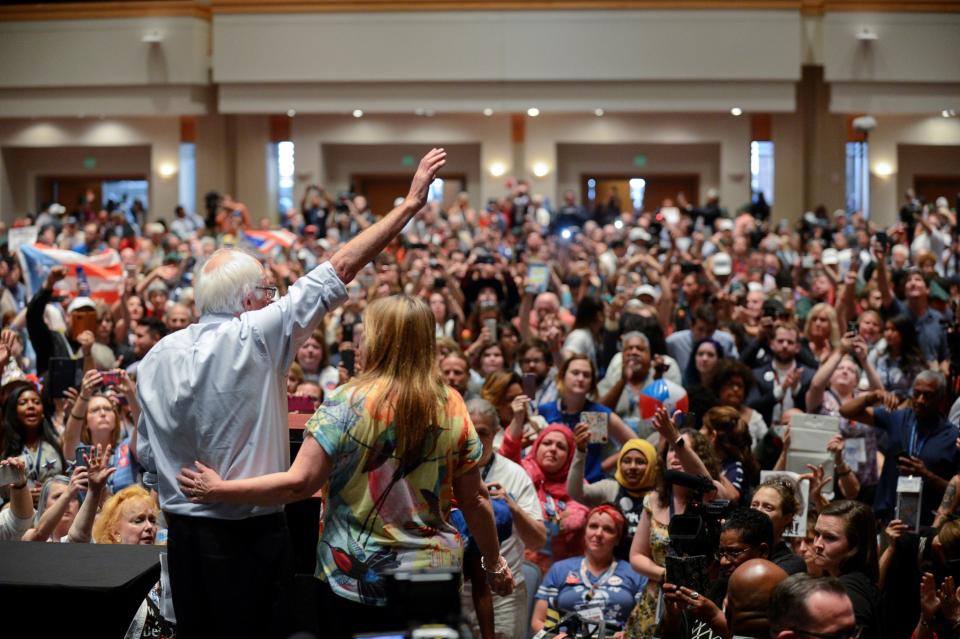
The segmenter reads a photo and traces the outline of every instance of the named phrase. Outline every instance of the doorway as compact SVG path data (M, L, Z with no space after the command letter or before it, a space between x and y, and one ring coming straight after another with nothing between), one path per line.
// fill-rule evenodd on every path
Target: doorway
M915 175L913 185L917 197L933 206L937 198L942 196L947 198L950 207L955 206L960 198L960 175Z
M678 194L682 192L691 204L696 205L698 200L700 177L696 174L652 175L587 175L582 176L583 205L590 211L600 211L611 213L615 210L651 211L659 208L665 199L675 200Z
M88 193L92 194L91 207L99 211L108 200L124 204L127 209L135 199L140 199L146 209L148 205L149 183L142 174L113 176L80 177L74 176L37 176L37 209L39 210L52 203L61 203L70 214L77 209L81 201L85 201Z
M364 195L367 200L369 208L378 217L385 214L394 208L394 201L407 195L410 189L411 175L353 175L350 180L355 193ZM430 189L428 200L440 200L442 210L452 205L459 193L466 190L467 186L466 176L462 174L446 175L441 179L436 179Z

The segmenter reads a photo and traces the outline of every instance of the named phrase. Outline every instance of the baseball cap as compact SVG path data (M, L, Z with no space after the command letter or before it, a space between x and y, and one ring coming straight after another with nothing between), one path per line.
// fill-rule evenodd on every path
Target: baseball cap
M723 276L729 275L732 271L732 260L729 254L725 253L718 253L713 257L712 268L714 275Z
M826 265L837 265L839 262L839 255L837 250L833 248L828 248L823 250L821 258L822 263Z
M654 301L658 300L658 295L655 288L649 284L644 284L637 288L636 295L639 299L645 295L651 297Z
M89 309L96 310L96 303L90 297L82 296L78 296L70 303L67 309L68 314L81 309Z

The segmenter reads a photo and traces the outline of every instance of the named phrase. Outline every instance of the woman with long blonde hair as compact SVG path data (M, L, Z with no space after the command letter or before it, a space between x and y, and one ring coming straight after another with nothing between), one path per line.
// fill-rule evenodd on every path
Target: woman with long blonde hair
M324 627L325 636L342 637L404 625L403 611L391 606L386 593L386 571L461 566L462 552L457 532L448 519L452 497L456 499L479 549L492 591L507 595L514 585L510 571L500 554L492 511L478 466L482 450L462 398L443 383L435 357L435 320L427 304L414 297L399 295L373 301L366 309L361 350L364 372L333 392L305 426L308 434L290 471L244 480L222 480L214 471L198 463L196 472L185 468L178 477L184 492L197 502L223 502L271 505L300 500L312 495L329 479L330 483L323 535L318 545L317 577L325 584L319 589L318 616L336 627Z

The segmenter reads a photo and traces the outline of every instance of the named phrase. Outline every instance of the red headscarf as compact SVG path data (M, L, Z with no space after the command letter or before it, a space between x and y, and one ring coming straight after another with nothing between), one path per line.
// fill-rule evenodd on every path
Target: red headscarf
M567 475L573 459L575 444L574 436L569 428L562 424L551 424L540 432L531 447L530 451L520 462L533 482L541 502L545 501L546 495L550 495L556 499L566 501L571 501L566 486ZM563 435L567 443L568 453L566 460L560 469L548 475L536 461L540 445L545 437L552 433L559 433Z

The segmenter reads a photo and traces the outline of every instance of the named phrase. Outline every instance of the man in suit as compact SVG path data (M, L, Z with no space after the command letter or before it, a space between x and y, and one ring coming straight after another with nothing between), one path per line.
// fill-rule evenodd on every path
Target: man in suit
M815 372L798 361L797 356L800 352L799 331L796 325L790 322L781 321L775 324L769 346L772 356L770 362L753 370L756 383L748 401L749 406L760 412L767 424L771 426L780 424L784 414L793 407L806 411L805 396Z

